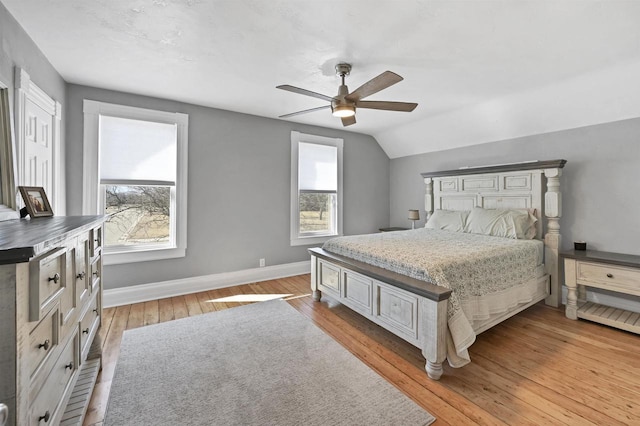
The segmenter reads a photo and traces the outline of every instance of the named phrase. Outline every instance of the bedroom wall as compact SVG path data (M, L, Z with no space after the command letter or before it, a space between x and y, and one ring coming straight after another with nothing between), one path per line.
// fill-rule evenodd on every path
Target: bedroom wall
M563 201L563 214L560 222L563 239L562 244L563 249L572 248L574 239L587 241L590 249L640 255L640 227L637 220L640 209L640 118L490 143L469 147L400 158L391 160L390 222L392 226L407 226L406 214L409 208L420 208L424 220L424 184L420 172L453 169L463 166L486 165L531 160L566 159L567 163L563 171L561 182ZM420 226L425 224L421 219Z
M389 223L389 159L372 136L304 125L182 103L69 84L67 92L68 137L69 145L67 156L68 164L74 164L67 172L68 214L81 214L83 117L82 106L85 99L189 114L188 213L188 244L186 257L159 261L107 266L105 270L105 288L109 289L148 283L256 268L260 258L265 258L268 266L308 260L307 247L291 247L289 242L290 156L290 134L292 130L344 139L344 234L356 234L373 232Z
M14 105L15 82L14 78L16 66L24 69L30 76L31 80L55 100L59 102L64 106L66 102L65 82L20 25L7 10L4 5L0 2L0 80L9 87L10 105L13 111ZM62 139L61 151L63 156L62 161L64 170L65 128L65 116L63 111L61 131ZM64 175L60 186L64 188Z

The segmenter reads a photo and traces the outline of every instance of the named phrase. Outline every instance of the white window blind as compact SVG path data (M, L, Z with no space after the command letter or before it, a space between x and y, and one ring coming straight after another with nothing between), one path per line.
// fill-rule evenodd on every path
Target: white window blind
M100 184L124 183L142 185L155 185L174 186L176 182L177 146L177 124L170 124L100 115L99 126L100 150L99 154L100 170Z
M299 144L298 185L299 191L326 192L337 192L338 186L338 175L337 170L338 164L338 150L336 146L332 146L300 142Z

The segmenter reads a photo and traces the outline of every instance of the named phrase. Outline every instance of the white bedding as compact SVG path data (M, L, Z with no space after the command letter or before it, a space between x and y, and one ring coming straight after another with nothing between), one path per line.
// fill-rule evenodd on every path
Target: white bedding
M422 228L416 230L334 238L323 245L323 249L418 279L431 282L453 290L448 302L448 331L447 358L452 367L461 367L470 361L468 349L475 340L475 329L493 315L507 312L518 304L531 301L539 295L538 278L545 273L541 266L544 253L544 244L537 240L520 240L482 235Z

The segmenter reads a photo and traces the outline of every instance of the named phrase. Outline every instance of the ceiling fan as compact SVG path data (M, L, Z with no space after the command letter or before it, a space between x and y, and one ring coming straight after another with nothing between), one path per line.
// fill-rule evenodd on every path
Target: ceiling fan
M330 102L330 105L323 106L283 115L278 118L284 118L321 110L331 108L333 115L341 118L343 126L348 126L356 123L355 114L357 108L373 109L406 112L411 112L417 107L418 103L379 101L364 101L363 99L395 84L403 80L402 77L390 71L386 71L365 83L353 92L349 93L348 88L345 84L345 77L349 75L351 70L351 64L341 63L335 66L337 76L341 77L342 84L339 87L337 95L333 97L289 85L281 85L276 88L296 93L321 99Z

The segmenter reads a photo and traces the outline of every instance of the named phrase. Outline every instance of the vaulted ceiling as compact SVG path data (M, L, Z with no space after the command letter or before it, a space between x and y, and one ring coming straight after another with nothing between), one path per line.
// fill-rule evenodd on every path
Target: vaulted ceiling
M324 105L324 101L274 89L284 83L335 96L339 82L333 68L339 61L354 65L347 82L351 90L387 69L404 76L404 81L372 96L370 100L412 101L420 104L412 113L357 110L357 123L345 130L373 135L391 158L630 118L640 117L640 1L510 0L481 1L369 0L334 1L306 0L233 1L187 0L1 0L67 82L175 100L273 118L295 111ZM325 110L294 117L290 121L342 129L340 121Z

